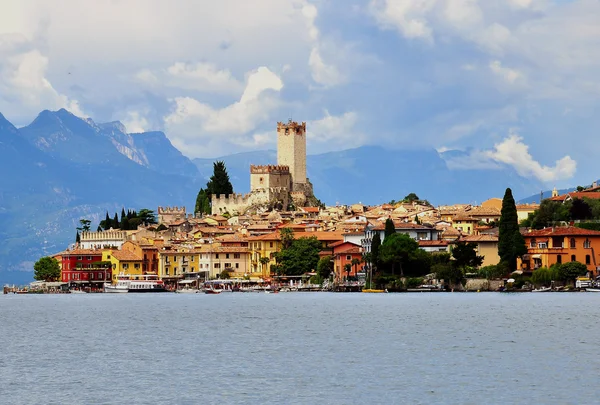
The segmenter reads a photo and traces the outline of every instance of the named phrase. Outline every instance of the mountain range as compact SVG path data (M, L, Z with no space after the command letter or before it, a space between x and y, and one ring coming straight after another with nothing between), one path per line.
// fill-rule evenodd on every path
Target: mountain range
M236 193L249 192L249 164L276 164L276 152L271 150L241 153L210 159L198 158L191 160L174 147L163 132L129 133L121 122L96 123L91 119L82 119L63 109L58 111L42 111L31 124L18 129L0 114L0 209L0 283L23 283L31 280L33 264L39 257L61 251L73 242L79 218L91 219L94 230L107 211L112 215L124 207L133 209L148 208L156 210L158 206L186 206L191 213L197 192L211 176L213 161L224 160ZM358 148L307 156L307 170L317 197L326 204L375 204L400 199L412 191L436 205L465 202L476 203L491 197L501 197L506 187L512 187L516 196L528 195L542 188L539 182L519 176L513 169L507 166L482 169L453 170L448 167L444 155L432 149L394 150L378 146L364 146ZM455 150L452 155L453 160L461 157Z

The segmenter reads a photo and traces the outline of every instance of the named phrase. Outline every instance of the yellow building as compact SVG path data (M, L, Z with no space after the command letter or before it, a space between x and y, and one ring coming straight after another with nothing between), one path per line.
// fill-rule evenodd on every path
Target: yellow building
M461 240L465 242L472 242L477 244L477 256L484 256L484 258L481 267L484 267L490 265L496 265L500 262L500 258L498 252L498 236L489 234L484 234L480 235L471 235Z
M529 214L533 214L535 210L539 209L539 204L534 203L532 204L522 204L516 205L518 220L519 223L529 217Z
M129 251L115 250L104 250L102 253L102 261L107 261L111 262L112 272L112 282L116 283L118 274L135 275L143 275L142 266L142 258L134 253Z
M223 271L229 272L229 278L242 278L249 276L252 278L261 278L262 274L257 273L253 275L249 263L249 258L248 247L244 246L223 246L216 243L202 246L199 250L200 252L199 266L201 271L209 278L218 278Z
M279 230L265 235L253 236L248 238L248 268L251 274L251 276L258 275L263 279L271 277L271 266L276 264L275 255L281 248L281 236ZM260 260L267 257L268 262L265 260Z
M459 214L454 217L452 221L453 225L452 226L456 229L460 231L464 235L471 235L475 233L475 229L479 222L479 220L468 215L463 214Z
M176 249L170 250L168 249L158 250L158 274L160 279L165 280L175 280L183 278L184 275L197 274L201 272L199 265L199 261L200 249Z

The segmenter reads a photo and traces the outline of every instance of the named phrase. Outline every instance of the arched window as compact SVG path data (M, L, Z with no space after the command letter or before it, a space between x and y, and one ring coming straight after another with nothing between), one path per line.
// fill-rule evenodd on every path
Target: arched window
M592 264L591 263L591 259L590 255L586 255L586 257L585 261L586 265Z
M576 256L575 255L571 255L571 262L575 262L576 260Z
M557 264L562 264L562 255L557 255Z
M575 248L576 246L575 238L571 238L570 241L570 248Z
M530 242L530 248L534 248L538 245L536 243L536 239L534 238L532 238Z
M589 239L587 237L586 240L584 242L584 248L588 249L591 248L591 243Z

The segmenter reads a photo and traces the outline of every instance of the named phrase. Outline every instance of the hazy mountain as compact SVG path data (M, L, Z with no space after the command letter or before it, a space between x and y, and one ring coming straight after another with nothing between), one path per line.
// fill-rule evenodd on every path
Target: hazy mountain
M131 134L134 145L145 157L149 168L162 173L173 174L195 177L199 176L198 169L190 159L185 156L176 148L171 143L163 132L146 132Z
M411 191L435 204L450 204L460 202L479 203L491 197L502 197L507 186L511 187L515 195L526 195L539 187L539 182L521 177L510 167L497 167L492 168L451 170L442 155L433 149L417 150L394 150L378 146L364 146L359 148L307 156L307 175L313 184L316 196L327 204L349 204L359 202L366 204L374 204L401 199ZM258 151L218 157L214 159L193 159L202 176L206 179L211 175L213 162L217 160L224 161L236 192L245 193L249 191L249 168L251 164L276 164L276 151Z

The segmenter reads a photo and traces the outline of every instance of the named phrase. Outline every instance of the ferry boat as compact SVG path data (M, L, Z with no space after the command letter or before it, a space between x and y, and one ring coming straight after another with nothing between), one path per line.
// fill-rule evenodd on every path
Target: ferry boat
M117 276L117 281L115 284L107 283L104 284L104 292L109 293L146 293L167 292L163 281L158 279L158 275L129 275L121 274Z

